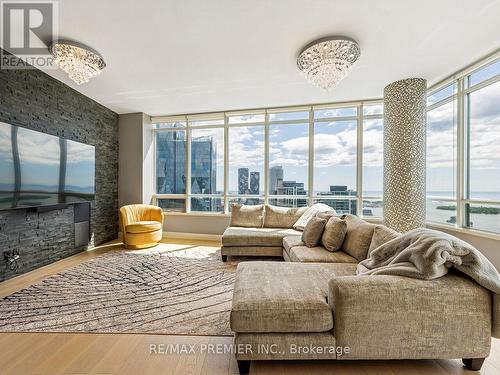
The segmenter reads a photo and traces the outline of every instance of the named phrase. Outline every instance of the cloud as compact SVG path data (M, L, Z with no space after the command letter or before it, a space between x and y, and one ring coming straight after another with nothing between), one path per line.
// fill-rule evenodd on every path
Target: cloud
M264 134L263 127L234 127L229 129L229 164L231 168L247 167L252 168L262 168L264 161L264 154L265 150L264 145Z
M499 82L470 94L470 158L471 168L486 169L500 169L500 110L498 104L500 100L500 83ZM453 168L456 163L457 137L456 104L452 102L434 109L428 113L427 141L427 168Z

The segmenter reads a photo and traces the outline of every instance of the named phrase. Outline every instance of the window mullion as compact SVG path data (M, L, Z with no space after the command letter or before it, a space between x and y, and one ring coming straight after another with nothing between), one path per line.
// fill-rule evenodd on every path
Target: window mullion
M314 179L314 111L311 106L309 113L309 134L308 165L308 204L310 207L313 203Z
M456 225L460 227L465 227L465 211L464 201L467 193L465 188L467 175L466 170L467 166L466 159L466 150L467 144L465 114L466 108L465 104L464 83L464 77L458 79L457 110L456 108L457 122L457 157L456 196L457 218Z
M269 114L267 110L265 111L264 136L264 143L265 147L264 160L264 203L267 204L269 203Z
M224 117L224 177L223 175L224 181L223 201L224 207L224 213L229 213L229 202L228 198L229 174L229 138L228 117L226 114Z
M186 184L185 188L186 192L186 212L190 213L191 209L191 198L190 200L191 192L191 149L192 129L188 126L186 130Z
M362 103L357 106L358 113L357 120L357 147L356 170L356 182L357 208L357 215L362 217L362 198L363 180L362 176L363 168L363 105Z

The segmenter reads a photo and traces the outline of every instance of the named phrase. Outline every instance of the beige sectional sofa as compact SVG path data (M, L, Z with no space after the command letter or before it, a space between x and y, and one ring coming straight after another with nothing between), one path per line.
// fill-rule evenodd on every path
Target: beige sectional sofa
M491 293L470 279L453 273L432 281L426 281L397 276L356 276L356 266L362 256L367 257L369 252L399 234L381 225L370 224L354 216L347 216L348 229L342 250L331 252L321 246L306 248L300 238L301 232L291 228L251 228L231 227L224 233L223 240L225 255L280 255L279 249L286 262L243 262L238 265L230 321L234 333L235 353L241 373L248 373L251 360L294 360L325 359L348 360L379 359L430 359L461 358L469 369L478 370L490 351L492 333L498 335L500 331L499 302Z

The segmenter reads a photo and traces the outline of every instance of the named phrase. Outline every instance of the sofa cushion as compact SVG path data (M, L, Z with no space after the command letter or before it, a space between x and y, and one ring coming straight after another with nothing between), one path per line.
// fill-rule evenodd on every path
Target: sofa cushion
M264 205L250 205L232 204L231 209L231 215L230 226L245 227L255 227L259 228L263 226L264 210Z
M306 225L302 234L302 240L307 247L312 247L316 246L320 243L323 232L327 221L324 219L313 217Z
M290 249L288 253L289 257L292 262L315 263L350 263L357 264L358 260L342 251L331 252L327 250L322 246L318 246L310 248L303 246L295 246Z
M340 249L344 241L347 230L347 225L346 221L332 215L327 222L321 239L321 242L325 249L329 251L336 251Z
M307 207L297 208L291 208L281 207L270 205L265 205L264 223L264 227L273 228L292 228L294 224L307 209Z
M230 226L245 227L253 227L260 228L263 226L264 218L264 212L265 208L264 205L253 205L231 204L231 215Z
M376 225L374 229L373 236L369 248L368 252L367 257L369 257L371 252L378 247L387 242L398 237L402 234L386 226L382 225Z
M333 328L333 320L332 311L327 303L328 287L328 281L333 274L346 275L355 275L355 265L340 267L333 264L307 264L276 262L242 262L237 267L230 320L232 330L239 333L248 332L252 333L267 332L327 332Z
M322 212L331 212L335 213L335 210L329 206L325 204L320 203L316 203L310 207L308 207L293 226L294 229L303 231L308 222L311 218L316 216Z
M373 235L375 225L367 222L353 215L343 215L342 218L347 222L347 232L342 246L342 250L355 258L359 261L366 259Z
M256 228L234 227L228 227L225 231L222 237L222 242L223 246L263 246L282 247L284 237L292 235L300 235L300 232L290 228Z
M163 229L162 228L162 223L155 221L141 221L126 225L126 232L129 233L146 233L155 231Z
M302 240L302 236L298 235L299 236L288 236L283 238L283 247L286 252L289 253L290 249L296 246L305 246L305 244Z

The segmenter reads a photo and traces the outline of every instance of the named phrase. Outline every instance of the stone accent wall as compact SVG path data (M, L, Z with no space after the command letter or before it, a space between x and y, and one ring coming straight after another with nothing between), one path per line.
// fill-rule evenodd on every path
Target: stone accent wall
M118 230L118 202L117 198L118 170L118 115L112 111L39 70L0 70L0 121L95 146L96 156L95 176L96 192L96 199L91 205L91 241L89 248L117 238ZM66 209L40 213L24 209L0 211L0 281L17 275L7 269L3 252L17 249L20 255L18 275L74 254L84 249L74 249L73 205Z
M427 83L425 79L417 78L412 78L394 82L384 88L384 224L398 231L403 232L420 227L425 227L426 215L426 113Z

